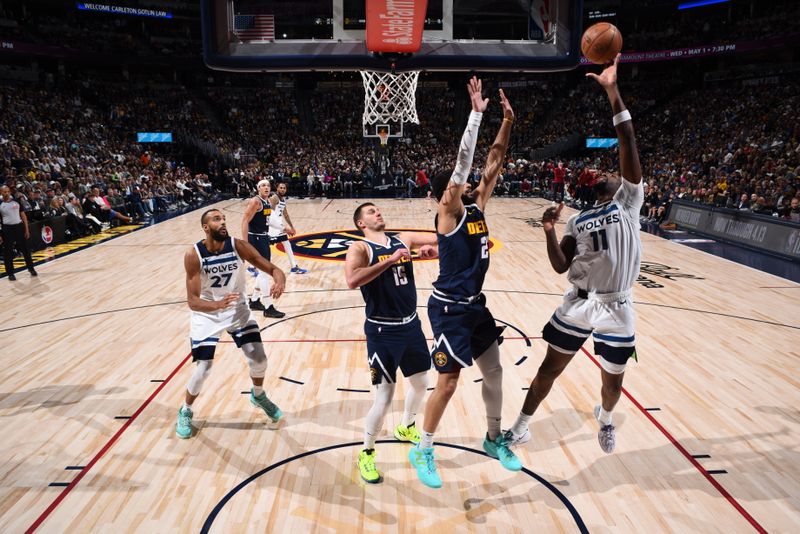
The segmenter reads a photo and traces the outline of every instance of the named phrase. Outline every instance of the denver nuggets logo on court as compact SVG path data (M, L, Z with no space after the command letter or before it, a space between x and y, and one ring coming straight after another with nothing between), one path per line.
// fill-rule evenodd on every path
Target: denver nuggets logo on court
M344 261L349 247L352 242L365 239L360 231L340 230L335 230L296 236L290 239L294 255L321 261ZM403 231L424 232L434 233L428 229L395 229L386 231L386 235L395 235ZM501 247L501 242L489 237L489 249L496 253ZM283 243L277 243L274 247L281 252L286 252ZM416 261L436 261L419 259L415 252L411 257Z
M447 355L443 352L437 352L434 356L434 361L437 367L442 367L446 365L447 363Z

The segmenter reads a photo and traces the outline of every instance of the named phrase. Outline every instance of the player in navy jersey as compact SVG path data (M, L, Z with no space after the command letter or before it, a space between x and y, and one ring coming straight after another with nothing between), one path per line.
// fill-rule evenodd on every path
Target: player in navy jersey
M420 232L403 232L389 237L385 232L385 222L377 206L365 202L354 211L354 225L364 233L364 240L352 242L346 255L345 272L347 284L351 289L360 288L366 305L365 333L367 340L367 353L372 383L376 389L375 401L367 415L363 450L359 453L358 466L362 479L369 483L377 483L383 480L375 465L375 442L392 401L396 382L396 372L399 367L407 379L409 386L401 422L393 431L398 440L416 443L420 440L415 424L415 416L427 390L428 382L427 372L431 366L430 355L417 313L417 298L413 267L410 251L417 248L421 258L436 258L436 234Z
M258 326L246 301L246 284L243 261L249 261L274 279L274 284L269 290L273 298L278 298L284 290L285 278L283 272L265 259L247 242L230 237L227 231L225 217L219 210L211 209L203 213L201 221L206 238L198 242L184 256L188 305L191 310L190 335L192 358L197 364L187 386L184 403L179 410L175 433L183 440L192 436L193 403L211 372L216 346L223 331L227 331L242 350L247 360L253 385L249 401L264 412L274 423L280 419L282 412L266 395L263 389L267 360Z
M521 470L520 462L509 448L501 431L502 393L502 368L500 364L498 346L502 329L497 327L481 291L489 263L489 233L483 210L494 189L507 150L514 113L502 90L499 95L504 117L488 156L480 183L468 197L463 195L470 171L480 124L489 100L482 98L482 82L473 76L468 86L472 109L459 149L455 169L437 173L432 180L433 193L438 203L436 225L439 248L439 278L433 283L435 290L428 303L428 311L434 336L431 354L435 368L439 373L436 388L427 402L420 442L409 451L409 458L423 484L436 488L442 485L434 460L433 436L446 407L457 387L461 369L477 363L482 375L482 394L485 406L488 428L483 444L484 450L509 470Z
M257 183L258 195L250 199L246 206L242 221L242 236L267 260L271 260L270 238L268 234L269 222L273 207L269 199L271 186L269 180L263 179ZM274 306L269 294L269 277L259 269L256 280L256 284L250 299L250 307L254 310L262 310L265 317L276 318L284 317L285 313L278 311Z
M593 207L572 216L567 222L562 240L558 242L554 227L563 205L546 210L542 221L547 241L548 254L552 267L559 273L568 272L568 279L572 286L565 294L564 301L543 329L543 337L549 346L544 360L531 384L519 417L509 433L511 443L523 443L530 440L529 419L549 392L554 382L589 336L593 335L595 351L601 364L601 404L595 407L594 414L600 425L598 440L603 451L610 454L615 448L616 436L611 414L620 397L625 368L629 359L636 357L634 332L636 316L631 301L631 290L639 275L641 252L639 215L644 199L641 167L630 114L622 100L616 83L618 58L599 75L587 73L605 89L614 114L613 121L619 140L620 175L603 172L594 185L598 200Z

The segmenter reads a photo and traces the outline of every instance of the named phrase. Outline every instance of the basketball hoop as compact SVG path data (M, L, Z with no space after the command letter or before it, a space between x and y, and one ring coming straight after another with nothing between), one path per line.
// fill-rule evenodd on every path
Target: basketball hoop
M378 123L399 122L410 122L419 124L416 108L415 95L419 75L419 71L414 71L397 73L366 71L361 71L365 94L362 122L364 127ZM379 133L382 144L386 143Z

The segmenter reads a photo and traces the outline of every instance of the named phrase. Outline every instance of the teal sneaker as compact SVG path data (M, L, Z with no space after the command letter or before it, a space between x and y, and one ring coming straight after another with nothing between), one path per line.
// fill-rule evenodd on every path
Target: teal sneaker
M192 434L192 422L193 412L189 409L185 409L181 407L178 413L177 423L175 428L176 434L179 438L184 439L190 438Z
M483 447L486 453L491 457L499 460L503 467L511 471L519 471L523 468L520 461L508 446L511 442L509 431L504 434L500 433L494 441L489 440L488 433L483 443Z
M419 480L428 487L435 488L441 488L442 482L437 472L434 457L434 451L433 447L421 449L417 446L412 446L408 455L411 465L416 469Z
M273 422L279 421L283 414L279 407L269 400L264 391L258 396L255 395L251 387L250 402L255 406L261 408L272 421Z

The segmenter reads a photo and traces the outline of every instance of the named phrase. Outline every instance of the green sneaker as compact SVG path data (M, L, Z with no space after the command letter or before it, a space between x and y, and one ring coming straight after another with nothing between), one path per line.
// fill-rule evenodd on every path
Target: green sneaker
M434 459L434 451L433 447L421 449L416 445L411 447L408 455L411 465L416 469L419 480L428 487L435 488L439 488L443 485L437 471Z
M185 409L181 407L178 413L177 423L175 428L176 434L179 438L184 439L190 438L192 434L192 422L193 412L189 409Z
M264 391L258 396L256 396L251 388L250 402L255 406L261 408L272 421L273 422L279 421L283 414L279 407L269 400Z
M416 427L414 421L407 427L401 424L399 424L394 430L394 437L400 441L410 442L416 444L420 442L421 438L420 434Z
M507 437L508 431L505 435L500 433L494 441L489 440L488 433L483 443L483 447L486 453L492 458L499 459L502 466L511 471L519 471L523 468L520 461L516 456L509 448L510 441Z
M357 464L359 469L361 478L366 482L372 484L376 484L382 482L382 476L375 466L376 452L373 448L368 451L366 450L362 450L359 455Z

